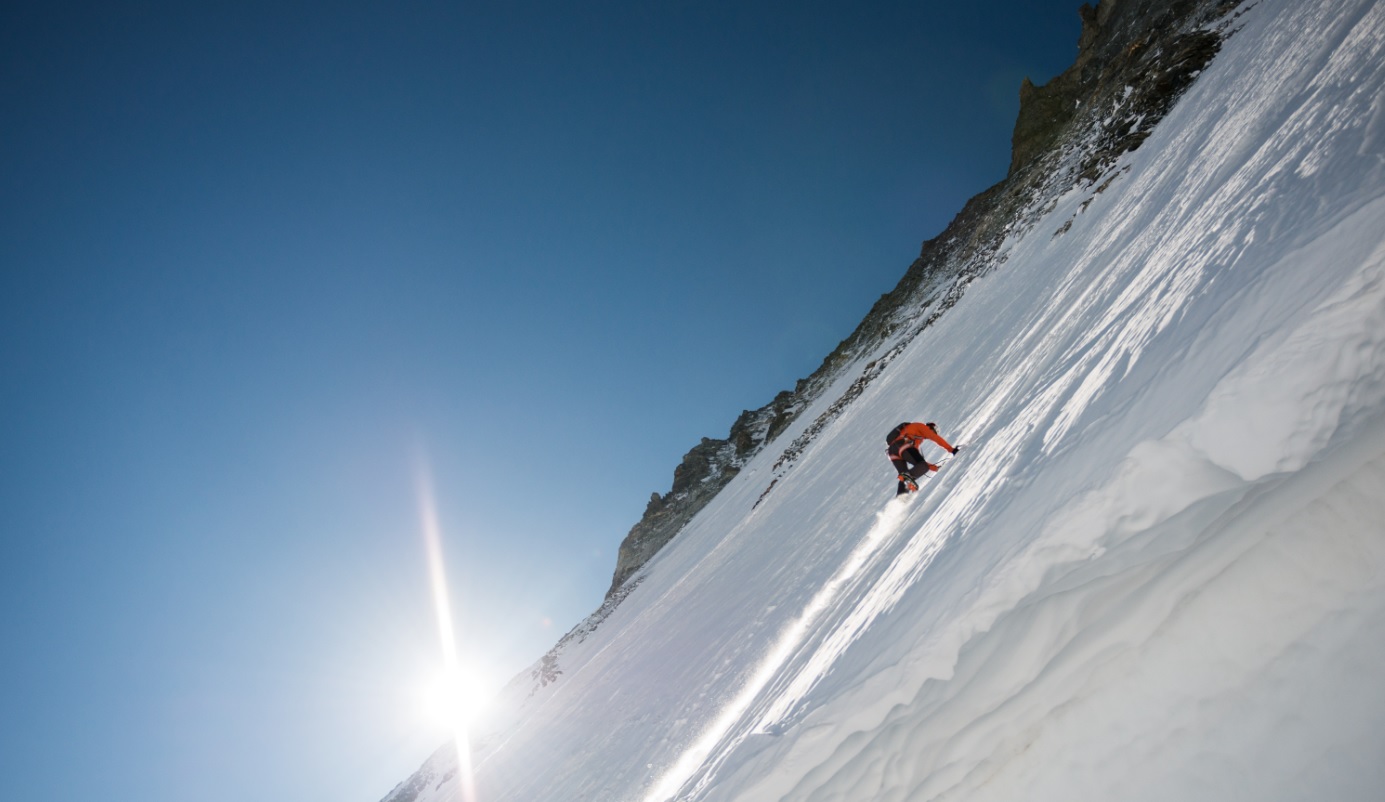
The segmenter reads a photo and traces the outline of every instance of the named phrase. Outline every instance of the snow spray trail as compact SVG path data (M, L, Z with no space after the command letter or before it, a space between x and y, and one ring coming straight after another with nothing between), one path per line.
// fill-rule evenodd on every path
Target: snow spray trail
M749 733L761 730L760 726L744 728L727 739L733 727L745 717L765 689L803 645L824 612L831 608L845 589L897 534L915 498L911 496L890 501L876 516L875 522L838 571L819 589L796 619L784 629L735 695L722 709L715 719L679 757L645 796L643 802L668 802L699 772L703 777L692 790L696 794L715 773L715 769ZM771 702L771 710L791 709L802 692L806 692L829 667L840 649L824 656L824 647L800 671L783 695ZM774 720L772 715L759 718L761 723Z
M768 703L752 731L779 732L791 724L803 711L803 699L831 669L837 660L878 615L892 607L896 597L892 591L900 582L886 582L883 589L878 576L864 592L850 594L844 598L858 600L849 613L845 615L809 658L801 662L793 676ZM939 518L934 509L924 526L915 532L902 552L895 556L883 573L886 578L906 577L905 585L922 574L947 541L948 518ZM865 539L868 544L879 528L892 533L902 521L906 505L893 505L877 516L877 522ZM893 507L900 521L887 521ZM844 577L832 590L837 591L849 577ZM938 463L945 464L953 458L947 454ZM860 567L854 566L853 577ZM843 572L853 564L849 561ZM876 539L883 540L883 534Z

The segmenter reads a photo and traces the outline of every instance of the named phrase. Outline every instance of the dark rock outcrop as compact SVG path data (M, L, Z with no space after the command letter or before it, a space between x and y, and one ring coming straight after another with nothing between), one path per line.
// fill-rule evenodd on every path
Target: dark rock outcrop
M653 494L641 519L631 530L620 546L615 573L607 598L616 593L629 577L672 538L694 514L698 511L737 474L745 462L782 431L797 414L803 401L795 392L783 391L769 404L757 410L746 410L737 418L726 440L706 438L686 454L675 470L671 490L665 495Z

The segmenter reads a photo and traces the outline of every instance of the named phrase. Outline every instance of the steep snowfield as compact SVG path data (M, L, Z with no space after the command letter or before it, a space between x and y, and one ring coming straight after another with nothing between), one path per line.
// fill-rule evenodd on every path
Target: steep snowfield
M1072 800L1381 799L1385 788L1385 59L1385 5L1369 0L1275 2L1251 6L1215 61L1104 192L1074 187L1036 227L1008 242L1006 264L972 284L962 301L915 341L809 448L757 509L779 450L768 447L645 569L642 583L592 636L561 654L559 681L534 692L515 684L510 717L474 753L476 799L499 800ZM945 437L971 445L907 502L896 502L882 435L900 420L936 420ZM444 747L419 776L424 801L460 799L455 751ZM820 410L810 410L777 442L787 444ZM845 390L857 368L817 402L822 408Z

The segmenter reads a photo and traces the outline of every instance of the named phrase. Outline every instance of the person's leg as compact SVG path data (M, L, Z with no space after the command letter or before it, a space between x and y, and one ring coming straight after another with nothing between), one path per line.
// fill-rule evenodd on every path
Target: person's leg
M924 475L930 470L936 467L927 462L916 447L911 447L901 452L902 461L906 461L913 465L908 470L910 476L916 479Z
M901 478L897 485L897 495L902 495L912 490L902 478L906 476L913 477L909 465L905 458L897 452L890 452L889 457L892 464Z

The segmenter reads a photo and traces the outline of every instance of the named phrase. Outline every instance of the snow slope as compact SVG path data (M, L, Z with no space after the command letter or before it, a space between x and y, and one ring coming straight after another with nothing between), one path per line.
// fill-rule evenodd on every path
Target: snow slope
M1385 5L1369 0L1275 2L1250 6L1219 56L1140 149L1123 157L1107 190L1074 187L1035 227L1006 243L1006 264L971 285L962 301L916 340L814 442L757 508L778 451L768 447L644 569L640 585L591 636L561 654L559 681L536 690L517 682L508 714L473 752L477 800L744 800L1379 800L1385 784L1385 282ZM901 419L936 420L945 437L971 445L909 501L896 502L882 435ZM392 799L453 800L471 795L449 745ZM778 441L788 444L821 410L809 410ZM825 408L857 375L851 370L817 404Z

